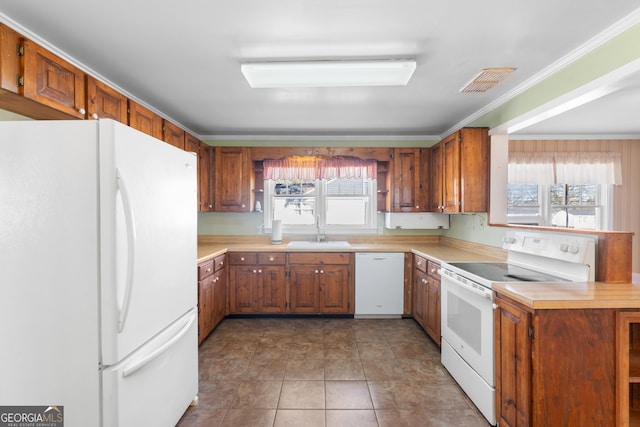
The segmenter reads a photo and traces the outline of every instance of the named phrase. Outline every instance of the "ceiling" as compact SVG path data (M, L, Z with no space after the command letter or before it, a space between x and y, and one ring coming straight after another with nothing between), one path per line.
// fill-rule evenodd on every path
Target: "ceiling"
M512 93L549 67L639 8L638 1L567 0L518 2L511 0L462 0L454 2L423 0L232 0L186 0L169 2L113 0L109 2L62 0L37 2L0 0L0 20L39 42L202 138L277 137L315 136L427 138L438 137L460 125L488 105ZM321 59L416 58L417 68L407 87L251 89L240 72L241 63L260 60ZM605 109L587 105L533 126L532 133L606 133L620 113L603 121L601 111L614 111L619 102L630 102L623 89L598 100L608 103ZM495 88L483 94L463 94L458 91L483 67L514 67L518 70ZM640 78L628 82L636 101L634 111L638 111ZM628 116L629 131L640 131L640 125ZM585 119L586 114L598 114L599 120Z

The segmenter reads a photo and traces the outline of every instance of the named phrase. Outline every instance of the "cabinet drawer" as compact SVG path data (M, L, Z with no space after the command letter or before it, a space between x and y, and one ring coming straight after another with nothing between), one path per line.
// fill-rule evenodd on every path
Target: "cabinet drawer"
M286 262L286 254L282 253L258 253L258 264L263 265L284 265Z
M288 258L290 264L350 264L351 260L351 253L342 253L324 252L322 253L289 253Z
M440 266L440 264L436 262L429 260L427 262L427 274L435 279L440 280L441 276L439 272Z
M229 253L229 263L233 265L250 265L257 264L257 253L237 252L235 253Z
M214 270L214 260L212 259L198 264L198 280L201 280L213 274Z
M427 271L427 264L428 264L426 259L420 256L416 255L414 255L414 259L413 264L414 264L414 268L418 270L426 273Z
M214 258L214 271L216 271L216 272L220 270L226 266L226 254L224 254Z

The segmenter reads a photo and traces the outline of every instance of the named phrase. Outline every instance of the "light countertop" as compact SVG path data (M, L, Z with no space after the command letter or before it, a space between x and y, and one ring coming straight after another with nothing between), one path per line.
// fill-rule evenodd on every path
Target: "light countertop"
M273 246L268 238L257 237L231 236L222 237L201 236L198 245L198 262L202 262L227 252L410 252L438 262L476 261L481 262L498 262L505 259L506 255L501 249L488 247L453 239L441 239L436 236L430 236L414 238L380 239L373 238L368 241L360 241L353 239L340 239L350 241L352 247L324 249L317 248L293 249L287 246L287 242ZM513 282L511 283L494 283L493 288L499 295L507 297L531 309L572 309L619 308L640 309L640 286L629 283L617 284L596 282L582 283L551 283Z

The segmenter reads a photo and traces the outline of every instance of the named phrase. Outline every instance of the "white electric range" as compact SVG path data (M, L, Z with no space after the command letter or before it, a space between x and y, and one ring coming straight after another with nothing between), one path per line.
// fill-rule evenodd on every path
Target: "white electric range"
M508 230L503 239L503 249L507 250L507 262L450 262L441 264L441 308L442 346L441 361L485 417L492 425L496 425L495 404L494 358L494 292L491 284L499 282L582 282L593 281L595 276L595 238L548 232Z

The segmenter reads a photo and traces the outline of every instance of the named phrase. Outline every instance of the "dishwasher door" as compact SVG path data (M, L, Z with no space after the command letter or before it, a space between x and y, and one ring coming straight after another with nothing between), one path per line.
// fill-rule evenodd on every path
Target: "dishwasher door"
M355 317L366 318L398 318L402 316L404 308L404 253L400 252L388 253L377 253L356 253L355 270Z

